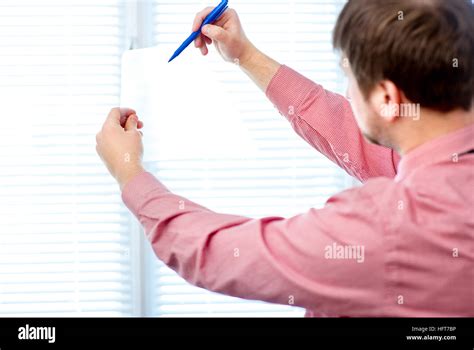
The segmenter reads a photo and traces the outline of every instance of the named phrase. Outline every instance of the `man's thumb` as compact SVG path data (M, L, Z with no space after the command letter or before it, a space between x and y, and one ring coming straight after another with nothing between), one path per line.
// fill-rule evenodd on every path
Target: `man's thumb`
M225 41L228 35L228 33L221 27L213 25L207 25L202 28L202 33L206 36L213 40L220 41Z
M131 114L133 115L129 116L126 122L125 126L125 130L127 131L137 129L138 121L138 116L137 118L136 114Z

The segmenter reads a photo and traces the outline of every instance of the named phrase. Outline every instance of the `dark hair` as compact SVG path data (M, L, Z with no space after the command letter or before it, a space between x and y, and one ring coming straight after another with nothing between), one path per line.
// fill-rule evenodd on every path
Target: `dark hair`
M352 70L362 92L366 98L378 82L385 79L392 81L402 90L408 99L424 107L444 112L460 108L470 111L474 98L474 6L470 0L350 0L345 6L339 17L334 31L333 42L335 48L340 50L349 59Z

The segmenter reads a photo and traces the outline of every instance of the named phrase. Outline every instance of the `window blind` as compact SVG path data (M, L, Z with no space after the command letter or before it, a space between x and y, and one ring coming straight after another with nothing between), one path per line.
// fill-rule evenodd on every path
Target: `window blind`
M177 193L219 212L258 217L273 215L290 216L307 210L311 207L321 207L329 196L345 188L348 184L348 178L335 166L309 146L294 133L289 124L273 107L262 94L236 66L222 61L215 50L211 49L209 63L219 75L227 90L238 102L241 120L246 126L259 150L252 156L239 159L206 159L204 154L201 159L179 160L159 160L156 165L158 176L169 188ZM343 79L338 66L338 60L332 50L331 35L337 16L345 1L339 0L300 1L240 0L230 4L239 14L247 34L258 47L281 62L289 65L330 90L343 93ZM148 248L149 314L161 316L300 316L304 313L301 309L258 302L252 302L211 293L189 285L155 258ZM206 1L181 0L167 1L155 0L153 6L154 27L153 36L155 45L172 54L183 38L187 36L196 12L209 5ZM224 125L217 126L202 138L212 138L213 133L228 133ZM189 48L182 55L201 54ZM180 77L185 84L186 77Z
M119 104L120 76L120 57L124 49L124 28L125 18L124 3L117 0L44 0L40 2L29 0L1 0L0 5L0 97L2 103L0 140L0 316L119 316L132 314L134 305L132 289L130 238L130 218L121 203L118 189L95 154L95 136L110 108Z

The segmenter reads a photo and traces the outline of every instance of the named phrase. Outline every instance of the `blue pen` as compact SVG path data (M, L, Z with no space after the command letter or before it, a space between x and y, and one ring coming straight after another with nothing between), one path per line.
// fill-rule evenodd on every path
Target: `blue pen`
M201 33L202 27L206 25L211 24L218 20L227 9L228 7L228 0L223 0L204 20L201 26L197 31L192 33L175 52L168 62L169 63L182 53Z

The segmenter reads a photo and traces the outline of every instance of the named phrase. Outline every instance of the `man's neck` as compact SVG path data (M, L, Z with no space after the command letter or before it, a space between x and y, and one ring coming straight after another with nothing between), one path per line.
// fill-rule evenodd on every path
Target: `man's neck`
M464 128L474 123L474 109L471 109L471 111L467 112L463 110L458 110L446 113L442 113L424 110L421 111L421 116L419 120L405 120L404 130L401 130L399 141L397 144L396 151L402 156L403 156L421 145L443 136Z

